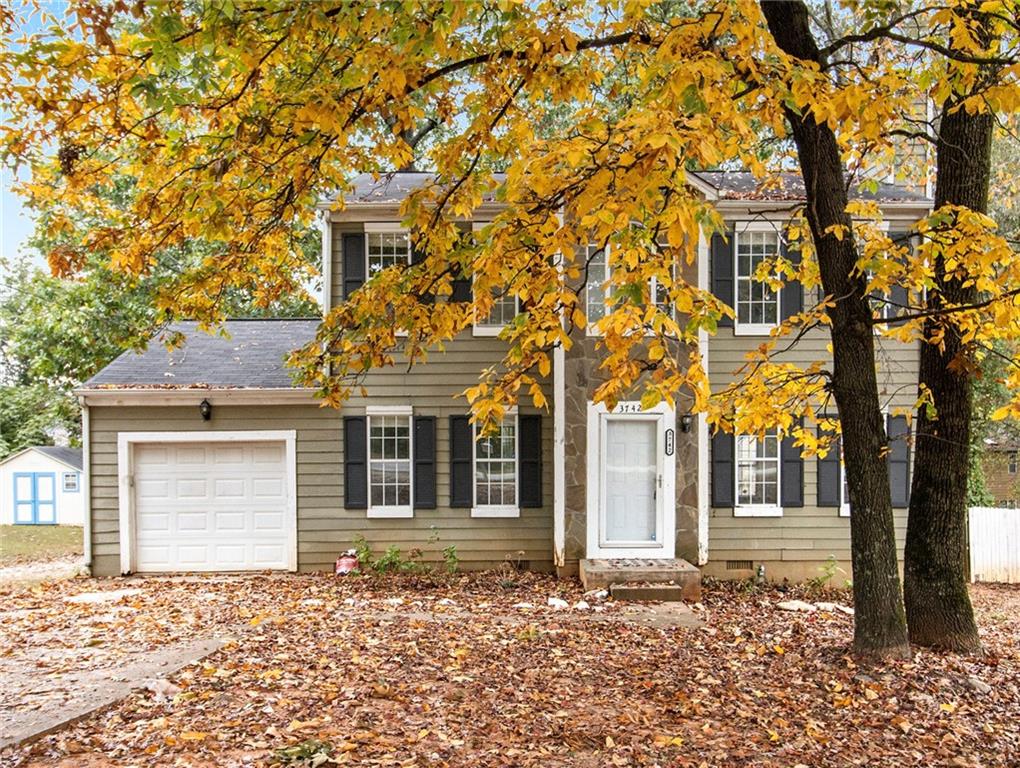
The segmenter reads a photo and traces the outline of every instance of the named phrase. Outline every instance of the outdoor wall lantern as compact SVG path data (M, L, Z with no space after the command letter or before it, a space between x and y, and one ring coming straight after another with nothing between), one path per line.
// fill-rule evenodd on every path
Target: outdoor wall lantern
M686 413L681 416L680 423L681 432L685 434L689 434L690 433L693 421L693 417L691 413Z
M212 409L212 405L207 399L203 399L200 404L199 408L201 416L204 421L208 421L211 419Z

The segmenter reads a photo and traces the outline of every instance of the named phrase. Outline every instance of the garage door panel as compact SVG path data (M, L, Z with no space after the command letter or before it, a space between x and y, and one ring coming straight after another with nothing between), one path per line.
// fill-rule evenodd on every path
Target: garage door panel
M241 511L218 511L214 512L215 528L217 532L226 532L233 533L244 532L247 528L247 521L248 515ZM281 530L280 525L273 530Z
M136 493L139 498L144 499L167 499L170 495L170 479L136 479Z
M171 549L169 545L147 545L139 544L137 547L137 557L140 563L145 561L149 566L149 570L171 570Z
M274 567L272 563L278 562L285 557L284 546L277 544L260 544L253 547L253 560L262 568L270 568Z
M277 477L260 477L253 480L253 497L260 499L281 499L285 497L285 488L283 478Z
M217 478L214 482L213 489L214 487L213 496L216 501L235 499L244 499L246 496L246 483L244 479L240 478Z
M169 513L162 513L154 512L146 515L138 517L138 528L139 534L147 533L162 533L166 534L171 532L171 517Z
M282 446L268 446L255 446L253 450L253 460L256 464L261 465L269 464L272 465L278 465L284 461L284 450Z
M208 486L205 478L186 477L188 478L178 478L175 484L176 497L179 499L204 499L208 498Z
M175 516L176 520L176 533L190 533L207 532L210 530L209 519L209 513L202 511L200 512L180 512Z
M263 534L278 530L283 526L284 522L282 513L270 512L256 512L253 517L253 525L254 531Z
M141 444L134 446L136 544L137 571L194 571L283 569L288 567L291 540L284 443L238 443L226 445L206 444L153 445Z
M223 445L213 447L213 460L215 464L220 465L229 464L238 465L242 465L251 461L251 456L254 449L251 447L246 448L239 445Z
M202 446L195 446L183 444L175 447L173 461L179 465L205 465L207 462L207 449Z

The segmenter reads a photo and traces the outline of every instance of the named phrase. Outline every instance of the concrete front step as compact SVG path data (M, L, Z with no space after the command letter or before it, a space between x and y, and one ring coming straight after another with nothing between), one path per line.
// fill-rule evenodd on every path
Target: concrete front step
M618 559L585 559L580 562L580 576L586 590L610 588L614 585L654 585L676 586L680 588L680 598L651 597L630 599L662 600L671 599L680 599L695 602L700 601L701 574L697 568L683 559L620 558Z
M647 601L683 603L687 600L697 599L689 596L691 590L679 584L671 583L652 584L646 583L619 583L609 586L610 595L616 600L625 601Z

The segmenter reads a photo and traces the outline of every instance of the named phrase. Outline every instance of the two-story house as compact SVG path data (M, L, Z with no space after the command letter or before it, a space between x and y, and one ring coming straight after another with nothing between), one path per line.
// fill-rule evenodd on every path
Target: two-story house
M482 368L503 357L499 328L518 311L508 298L492 315L410 370L400 367L370 372L360 393L340 410L322 408L311 390L294 387L283 356L313 338L318 320L239 320L226 323L229 338L207 335L182 322L188 342L171 355L157 342L142 353L127 352L82 387L88 506L87 551L93 573L324 569L360 535L374 547L420 548L432 560L453 544L464 567L492 566L510 559L528 567L572 574L585 559L684 559L715 575L746 576L763 563L770 577L808 578L831 555L849 566L849 520L838 453L805 461L788 440L711 433L702 417L663 405L646 412L635 402L623 401L611 412L591 401L600 380L596 339L579 330L570 350L557 350L551 375L544 382L547 411L521 404L503 423L499 435L476 438L461 391L475 383ZM799 178L788 175L783 188L762 192L748 173L692 173L690 184L713 201L728 223L729 235L704 241L687 277L734 306L737 318L699 341L714 388L724 388L750 351L787 315L811 301L797 285L774 293L751 279L758 262L779 250L785 217L802 194ZM426 174L400 173L381 178L361 177L342 212L323 204L323 309L341 302L377 269L411 260L409 233L400 226L399 205L409 191L429 180ZM909 407L916 391L918 348L880 339L878 355L884 402ZM905 529L910 457L904 417L890 415L892 490L899 536ZM904 231L930 208L930 201L910 190L882 184L875 193L893 232ZM807 363L827 356L828 332L817 329L786 354ZM585 299L592 319L606 307L598 274L590 279ZM476 210L475 224L500 212L494 201ZM591 263L596 273L606 265L596 252Z

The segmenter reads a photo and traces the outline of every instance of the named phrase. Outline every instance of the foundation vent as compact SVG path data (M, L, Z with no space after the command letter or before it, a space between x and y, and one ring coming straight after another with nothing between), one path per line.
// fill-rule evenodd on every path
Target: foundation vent
M753 569L753 564L751 560L727 560L725 566L727 570L749 570Z

